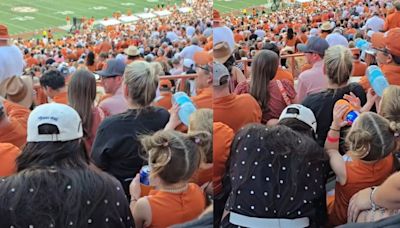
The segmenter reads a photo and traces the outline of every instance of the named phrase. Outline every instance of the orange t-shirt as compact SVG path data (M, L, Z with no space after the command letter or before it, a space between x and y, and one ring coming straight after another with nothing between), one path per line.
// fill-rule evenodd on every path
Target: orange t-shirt
M400 67L398 66L384 64L380 66L383 73L388 81L390 85L400 85L400 76L399 78L400 72ZM370 84L368 79L367 76L363 76L360 81L359 84L365 89L363 90L367 90L370 88Z
M0 143L0 159L1 163L0 168L0 176L5 177L5 176L9 176L17 172L16 163L16 159L20 154L21 152L19 148L12 144L8 143Z
M171 109L172 105L172 93L170 92L161 92L161 96L164 96L161 99L156 102L155 102L154 106L161 107L163 107L168 110Z
M366 163L362 161L358 160L354 160L346 163L346 171L347 179L345 185L341 185L338 183L336 183L335 190L335 199L328 206L328 211L329 223L334 226L343 224L347 222L347 214L350 198L359 191L365 188L373 186L377 186L383 183L387 177L388 177L392 174L394 170L393 165L393 155L389 154L387 157L381 160L374 163Z
M354 76L364 76L366 72L367 67L368 67L366 63L362 62L359 60L354 60L353 63L353 70L351 75Z
M54 101L52 102L64 104L68 105L68 96L67 92L63 92L59 93L55 96L54 96L52 100Z
M213 180L214 196L220 193L222 189L222 184L221 182L226 170L226 162L229 156L230 152L230 147L233 140L234 134L233 130L226 125L220 122L214 122L213 125L213 169Z
M291 83L294 87L294 81L293 76L289 71L285 70L280 67L278 67L278 69L274 78L274 80L281 80L285 79L291 82Z
M237 32L234 36L234 39L236 43L239 43L240 41L244 41L244 39L243 35L242 35L238 33Z
M10 143L22 149L26 142L27 134L27 122L30 112L30 110L18 104L6 100L3 103L6 111L6 115L8 116L10 122L11 123L0 129L0 143Z
M150 191L149 196L147 196L151 209L152 217L150 228L162 228L192 220L198 217L202 213L205 208L205 198L203 192L198 185L192 183L188 183L188 188L185 192L179 193L171 193L162 191L154 190Z
M207 108L212 109L212 98L213 92L211 87L207 87L209 88L199 89L197 91L197 95L192 97L191 98L193 102L196 106L198 109L203 108Z
M230 95L218 98L214 98L213 103L213 111L214 122L222 122L230 127L236 132L242 127L247 124L252 123L260 123L262 114L260 106L255 99L251 95L247 94L235 95L237 94L230 94Z
M394 28L400 27L400 12L396 12L387 16L384 26L383 30L386 31L387 31Z

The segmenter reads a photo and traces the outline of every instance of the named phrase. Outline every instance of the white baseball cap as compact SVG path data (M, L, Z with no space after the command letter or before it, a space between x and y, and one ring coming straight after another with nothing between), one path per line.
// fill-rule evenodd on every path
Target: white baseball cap
M299 120L305 123L311 127L312 127L315 133L316 133L317 123L315 116L311 109L308 108L300 104L294 104L287 106L282 112L278 121L289 118L294 118Z
M79 115L73 108L65 104L53 103L48 104L44 104L37 107L31 112L28 119L27 130L27 142L46 142L65 141L69 141L81 138L83 135L82 123L81 119ZM39 127L44 124L55 125L58 129L60 134L39 134Z

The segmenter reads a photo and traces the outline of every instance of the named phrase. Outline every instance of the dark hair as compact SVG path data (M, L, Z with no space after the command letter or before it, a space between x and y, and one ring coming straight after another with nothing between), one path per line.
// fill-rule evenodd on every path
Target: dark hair
M287 35L287 39L290 40L294 38L294 32L292 28L288 28Z
M262 48L262 50L269 50L275 52L279 57L280 53L278 46L276 44L269 42L267 43L265 43Z
M40 77L40 85L43 87L49 87L54 90L60 89L61 88L65 86L65 79L64 77L59 71L55 70L51 70L46 72Z
M77 111L81 118L82 122L84 137L91 137L92 119L92 109L94 106L94 101L96 97L96 82L95 78L93 74L87 70L79 70L75 72L68 86L68 97L69 105Z
M65 142L28 142L17 161L18 173L8 178L1 183L0 188L0 204L1 216L7 216L8 220L14 223L16 227L27 227L29 223L37 227L48 227L51 223L50 227L66 227L71 224L75 227L87 227L88 220L99 207L103 208L108 206L104 204L104 198L112 202L116 199L113 187L111 192L110 184L117 183L111 177L89 166L89 161L84 148L79 139ZM57 128L53 125L48 125L41 130L52 131Z
M287 118L280 120L278 124L286 126L297 132L301 134L306 135L314 139L318 138L317 137L312 127L302 121L299 120L295 118Z
M89 52L86 58L86 65L88 66L92 66L94 65L95 55L93 52Z
M229 168L227 172L230 177L241 177L230 181L232 195L231 194L227 202L232 205L236 199L238 189L247 190L245 186L252 182L252 186L258 186L261 184L266 184L264 172L261 176L256 176L267 169L272 173L278 175L271 178L272 188L279 188L280 186L278 173L282 173L286 180L286 186L283 191L279 191L283 198L291 196L295 197L305 190L299 188L301 184L307 181L306 174L310 172L312 168L319 167L325 163L329 159L323 149L314 140L309 137L294 131L286 126L279 125L269 128L264 125L258 124L249 124L237 132L231 146L230 160L228 164ZM282 204L276 205L275 208L279 209L287 208L291 201L287 200L281 200ZM285 158L290 165L283 171L281 164ZM323 179L326 171L322 170L316 175L321 175L319 179ZM287 213L280 210L278 213ZM272 195L273 192L267 192Z
M275 52L267 50L262 50L257 54L252 63L252 79L250 85L250 93L258 102L263 112L269 111L268 104L270 98L270 94L268 90L268 86L271 80L275 77L279 64L279 57Z

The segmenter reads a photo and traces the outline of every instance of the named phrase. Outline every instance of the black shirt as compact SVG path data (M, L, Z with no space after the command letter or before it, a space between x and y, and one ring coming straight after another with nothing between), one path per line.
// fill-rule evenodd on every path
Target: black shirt
M318 93L312 94L306 97L302 104L312 110L316 118L317 122L317 134L318 136L317 141L320 146L324 147L325 141L333 119L332 115L333 113L333 108L336 102L340 99L343 99L344 94L350 94L351 91L353 93L360 99L362 107L366 102L366 96L365 92L361 86L357 83L352 83L344 87L337 89L328 89L324 91ZM343 149L344 140L341 139L341 153L344 153L344 147ZM343 136L343 134L340 135Z
M138 136L140 135L153 133L164 128L169 120L169 112L163 108L155 107L149 107L145 110L141 110L138 114L138 110L129 110L123 113L112 116L104 120L99 127L93 144L91 156L95 164L100 168L116 177L122 184L127 195L131 180L125 180L134 177L140 170L144 164L144 160L138 154L142 152L142 148L138 140Z

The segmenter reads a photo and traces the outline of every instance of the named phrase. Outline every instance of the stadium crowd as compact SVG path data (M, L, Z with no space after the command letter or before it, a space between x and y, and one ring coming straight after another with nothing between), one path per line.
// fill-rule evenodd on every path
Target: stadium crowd
M186 15L173 10L170 16L96 29L89 23L71 35L55 39L49 31L41 39L11 40L6 25L0 26L0 227L260 227L379 227L400 224L399 185L400 84L400 2L360 0L354 1L312 1L269 12L264 8L223 15L212 7L212 1L191 1L192 11ZM379 78L380 83L374 82L372 77Z

